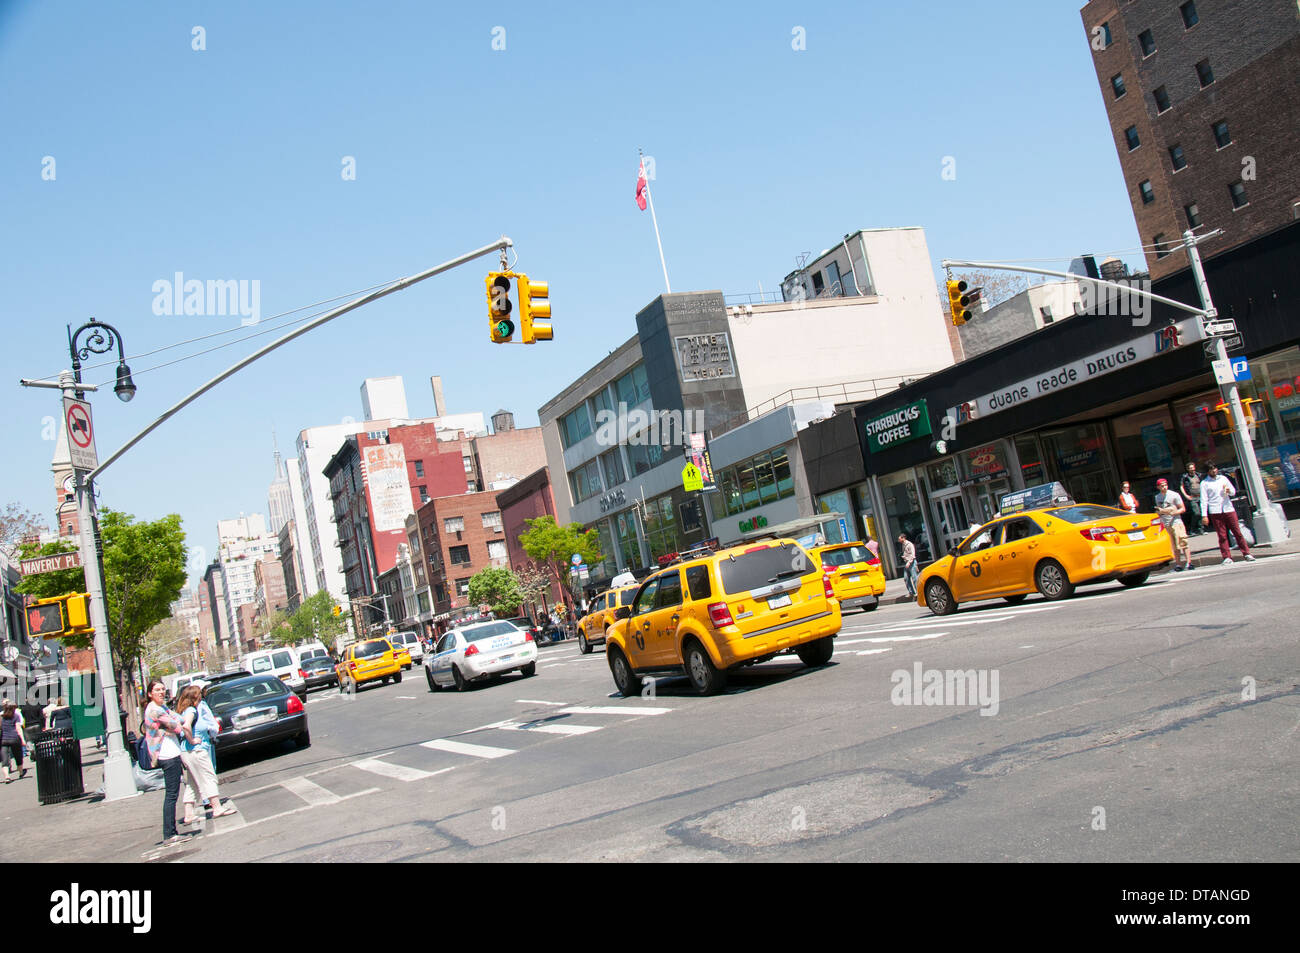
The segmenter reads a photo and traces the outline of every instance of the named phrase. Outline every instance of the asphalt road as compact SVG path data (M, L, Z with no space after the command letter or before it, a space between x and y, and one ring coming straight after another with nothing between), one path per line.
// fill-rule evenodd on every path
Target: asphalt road
M399 684L365 689L352 699L329 690L309 696L312 748L271 752L222 774L222 790L240 810L185 846L185 860L400 861L436 860L1294 861L1300 854L1297 742L1300 738L1300 556L1156 577L1140 590L1090 586L1065 602L984 603L939 619L911 604L848 615L831 666L812 671L790 656L733 675L727 693L711 698L694 697L684 679L659 680L653 697L618 698L601 649L585 657L571 644L545 649L535 677L512 676L465 693L431 693L417 668ZM946 672L968 672L972 681L943 679Z

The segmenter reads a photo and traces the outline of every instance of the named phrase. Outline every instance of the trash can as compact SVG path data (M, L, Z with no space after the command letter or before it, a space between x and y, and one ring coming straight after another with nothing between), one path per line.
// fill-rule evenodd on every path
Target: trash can
M57 803L76 798L84 795L80 744L71 728L45 730L37 736L33 748L33 759L36 771L38 799L42 805Z

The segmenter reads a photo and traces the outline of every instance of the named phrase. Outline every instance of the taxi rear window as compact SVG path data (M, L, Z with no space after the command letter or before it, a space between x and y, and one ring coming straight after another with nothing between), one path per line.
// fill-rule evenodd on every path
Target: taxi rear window
M1112 519L1132 515L1115 508L1095 505L1077 505L1050 510L1050 514L1071 523L1080 523L1103 519Z
M816 566L803 549L794 543L762 547L763 548L723 558L718 561L721 587L726 593L734 594L767 587L783 580L818 573Z
M357 646L354 653L355 657L359 659L366 659L379 657L389 651L391 647L387 640L376 640L374 641L368 641Z
M873 558L869 550L865 546L855 545L825 551L822 555L823 564L837 566L867 561Z

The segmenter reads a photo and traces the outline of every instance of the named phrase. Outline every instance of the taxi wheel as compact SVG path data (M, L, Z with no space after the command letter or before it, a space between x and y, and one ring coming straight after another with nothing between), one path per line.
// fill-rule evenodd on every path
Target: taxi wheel
M520 671L523 677L530 677L536 674L536 662L531 662L521 668Z
M614 647L609 650L608 657L608 663L617 688L623 697L631 697L639 694L642 686L642 678L634 673L626 657L620 649Z
M381 680L381 685L387 685L390 680L390 676L383 676Z
M427 668L426 667L425 672L429 687L430 692L436 692L440 690L440 686L435 682L431 669Z
M592 651L592 647L586 639L585 634L582 630L579 630L578 637L579 647L582 654L590 654Z
M875 611L879 603L878 601L863 605L862 608L864 612L870 612Z
M1057 562L1053 560L1046 560L1037 567L1035 574L1035 582L1038 590L1046 600L1052 601L1068 597L1073 594L1074 587L1063 567Z
M941 616L951 614L956 608L956 604L946 584L936 579L927 583L925 590L925 597L927 606L933 614Z
M469 686L469 682L465 680L458 667L453 663L452 670L455 687L458 692L463 692L467 690Z
M1027 596L1023 594L1012 595L1004 597L1004 601L1013 605L1023 602Z
M834 649L834 642L833 637L827 636L820 639L798 646L796 652L801 661L809 667L815 667L825 665L831 660Z
M1149 572L1140 572L1121 577L1119 581L1124 587L1133 588L1143 585L1149 577Z
M689 678L697 693L703 696L713 695L722 690L725 685L725 673L719 671L714 665L706 650L698 642L690 641L685 648L684 657L685 667Z
M403 675L401 671L398 671L393 677L394 684L401 683Z

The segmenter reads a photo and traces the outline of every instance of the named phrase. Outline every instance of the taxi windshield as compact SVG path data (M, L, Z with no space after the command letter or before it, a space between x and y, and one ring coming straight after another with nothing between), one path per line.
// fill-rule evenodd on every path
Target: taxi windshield
M1049 511L1052 516L1057 517L1071 523L1081 523L1104 519L1113 519L1117 517L1129 517L1133 514L1110 507L1084 504L1058 508Z

